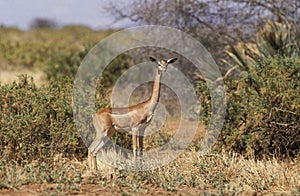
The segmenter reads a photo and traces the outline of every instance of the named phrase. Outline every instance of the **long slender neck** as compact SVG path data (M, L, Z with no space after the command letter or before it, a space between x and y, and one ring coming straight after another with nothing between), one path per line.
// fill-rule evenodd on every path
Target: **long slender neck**
M156 69L156 71L154 83L152 93L150 100L151 105L152 105L151 109L154 110L159 100L160 92L160 82L162 74L162 72L158 69Z

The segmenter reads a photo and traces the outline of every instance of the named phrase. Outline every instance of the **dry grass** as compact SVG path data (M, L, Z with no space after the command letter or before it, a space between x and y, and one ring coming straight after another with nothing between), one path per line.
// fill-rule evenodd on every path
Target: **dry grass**
M38 87L46 83L45 77L46 77L44 72L40 70L37 70L35 71L31 69L27 69L23 68L25 69L10 70L10 69L1 70L0 75L0 83L4 84L8 84L18 80L18 76L23 75L21 74L27 75L33 77L34 80Z
M186 152L174 161L165 166L153 170L137 172L117 169L100 162L99 165L100 170L93 174L88 170L86 161L82 162L56 157L53 165L48 165L41 163L33 162L22 167L16 164L7 164L1 163L0 182L0 187L5 188L19 188L23 185L34 184L40 184L49 187L41 189L41 192L50 192L71 193L82 192L87 186L96 185L97 188L102 187L103 191L108 189L112 191L119 190L115 193L147 193L159 190L168 193L177 193L184 190L193 195L201 193L232 194L247 194L268 193L277 194L296 195L300 194L300 162L298 159L292 160L279 161L275 159L267 160L262 160L246 159L235 154L222 153L218 154L214 153L205 155L201 155L193 149Z
M27 189L31 194L34 189L36 194L114 194L127 195L138 194L155 195L159 194L180 195L218 194L225 195L242 195L271 194L296 195L300 194L300 159L293 159L279 160L274 158L262 160L247 159L239 155L226 152L220 153L212 153L204 155L200 154L196 149L198 139L202 137L202 132L203 126L199 126L198 130L193 143L185 152L165 166L145 171L135 171L143 168L156 165L161 159L153 157L145 158L146 164L133 164L131 151L127 157L122 154L115 152L113 146L107 148L98 155L98 165L99 171L92 173L88 167L87 160L79 161L75 159L71 160L65 159L61 153L53 158L52 164L48 164L36 162L32 162L22 166L15 163L8 163L0 160L0 195L6 193L10 194L17 191L23 196ZM169 127L177 127L179 122L171 121L160 132L168 134ZM104 162L110 162L114 159L114 164L119 164L119 169L110 166ZM151 137L146 137L146 141L157 141L160 139L158 135L155 139ZM167 152L164 156L174 156L175 150L172 152ZM9 188L11 192L7 192Z

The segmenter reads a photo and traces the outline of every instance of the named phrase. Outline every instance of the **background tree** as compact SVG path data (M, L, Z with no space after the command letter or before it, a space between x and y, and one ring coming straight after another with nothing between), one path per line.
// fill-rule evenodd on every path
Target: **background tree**
M44 28L56 28L58 27L58 23L55 21L51 19L41 18L36 18L31 22L30 27L31 29Z
M206 0L153 0L142 0L140 1L134 0L130 2L126 1L122 3L119 1L111 1L107 10L118 19L128 18L132 21L142 24L163 25L177 28L189 33L196 38L208 49L219 64L226 54L224 52L225 46L235 44L239 41L253 41L257 29L262 27L268 20L291 24L299 26L300 20L300 2L296 0L283 1L273 0L214 0L210 1Z

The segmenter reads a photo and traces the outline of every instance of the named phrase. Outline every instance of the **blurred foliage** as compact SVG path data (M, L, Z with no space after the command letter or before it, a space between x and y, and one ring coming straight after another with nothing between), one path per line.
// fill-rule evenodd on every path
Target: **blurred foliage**
M22 68L35 69L43 69L47 75L47 79L51 79L53 77L59 77L59 75L74 75L84 56L88 53L89 49L106 36L112 33L114 31L95 31L86 27L78 26L67 26L60 29L34 29L26 32L11 28L0 27L0 68L17 70Z
M240 42L235 45L229 46L226 52L231 58L235 64L237 64L245 70L247 70L251 65L255 64L257 60L262 59L269 57L273 57L277 55L298 58L300 54L300 29L291 25L287 25L272 21L268 21L265 25L256 35L256 43L248 43ZM228 61L224 60L228 64L232 64Z
M248 156L252 156L259 158L274 156L285 157L293 157L299 154L300 146L300 100L299 96L300 88L300 59L279 56L275 56L259 60L249 68L247 76L236 80L231 80L226 82L227 92L227 112L223 129L219 137L219 141L215 147L218 149L232 150ZM198 84L198 90L202 97L200 100L201 107L201 116L208 123L210 119L211 110L210 103L210 94L204 83Z
M122 74L124 72L132 65L131 58L131 56L127 54L122 54L118 56L106 66L103 72L102 77L104 87L110 87L114 85L114 84L119 78Z
M56 79L62 77L74 77L82 61L95 44L106 36L114 32L115 31L95 31L83 26L67 26L60 29L53 29L45 28L34 29L30 31L24 32L17 29L9 28L0 28L0 68L13 70L32 69L42 69L46 76L45 80ZM131 59L129 55L123 54L115 58L106 68L103 73L103 82L106 87L110 87L126 69L130 68Z
M46 74L47 79L50 79L64 77L74 77L77 72L79 65L80 67L81 62L83 59L88 53L91 48L91 46L85 46L83 50L64 52L66 53L57 53L55 57L55 61L50 61L43 69Z

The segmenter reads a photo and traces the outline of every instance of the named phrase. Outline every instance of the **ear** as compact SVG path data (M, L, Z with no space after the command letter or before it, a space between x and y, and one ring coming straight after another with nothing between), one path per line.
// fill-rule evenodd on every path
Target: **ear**
M156 62L156 59L153 57L149 57L150 60L154 62Z
M177 59L178 58L172 58L168 60L167 61L168 64L174 63Z

